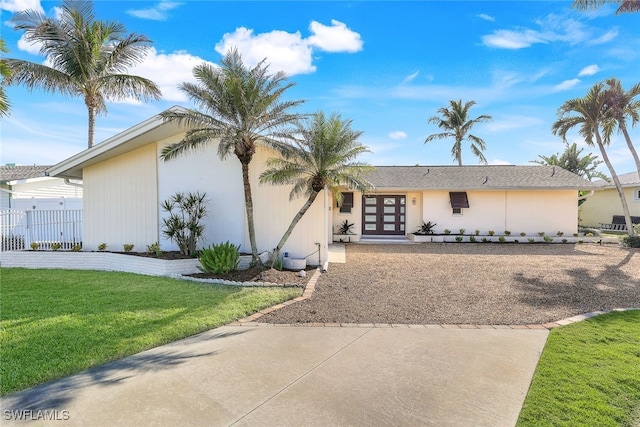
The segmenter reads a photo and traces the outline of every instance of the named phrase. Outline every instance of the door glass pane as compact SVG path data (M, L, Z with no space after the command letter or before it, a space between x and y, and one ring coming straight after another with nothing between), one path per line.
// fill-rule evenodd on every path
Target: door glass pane
M405 207L403 206L401 206L400 211L400 213L405 213Z
M405 197L401 197L403 198L400 198L400 201L401 205L405 205Z
M400 230L403 231L405 230L405 225L404 223L400 225Z
M384 230L387 231L395 231L395 224L384 224Z
M375 214L377 211L376 206L366 206L365 209L365 213L371 213Z
M375 205L377 201L376 198L368 197L370 198L365 198L365 204L370 205Z
M393 215L385 215L384 217L384 221L387 222L395 222L395 216Z
M392 197L393 198L384 198L384 204L387 205L395 205L396 203L396 199Z
M365 224L365 230L370 231L372 230L376 230L376 224Z
M392 213L390 214L395 214L396 210L395 206L385 206L384 208L384 212L385 214Z
M405 221L405 216L403 215L401 215L400 218L401 223L404 223Z
M376 220L376 215L365 215L365 222L375 222Z

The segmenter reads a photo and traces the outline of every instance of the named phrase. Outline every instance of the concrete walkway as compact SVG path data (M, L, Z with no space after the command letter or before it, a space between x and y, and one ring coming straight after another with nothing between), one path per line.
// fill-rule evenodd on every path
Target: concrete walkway
M19 416L38 420L25 424L65 426L423 426L514 426L549 331L545 329L452 329L421 327L329 327L225 326L190 338L169 344L75 375L6 397L1 400L3 426L18 425L12 418ZM53 421L42 421L50 417L58 418Z

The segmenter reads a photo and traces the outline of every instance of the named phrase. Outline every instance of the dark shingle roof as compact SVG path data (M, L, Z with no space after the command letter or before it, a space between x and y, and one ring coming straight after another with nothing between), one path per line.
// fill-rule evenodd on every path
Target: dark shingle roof
M0 181L9 181L33 178L44 176L44 171L52 166L40 165L25 166L19 165L7 165L5 166L0 166Z
M378 189L432 189L453 190L498 189L584 189L593 188L593 183L577 175L558 167L541 166L489 165L487 166L379 166L373 171L366 174L365 178Z

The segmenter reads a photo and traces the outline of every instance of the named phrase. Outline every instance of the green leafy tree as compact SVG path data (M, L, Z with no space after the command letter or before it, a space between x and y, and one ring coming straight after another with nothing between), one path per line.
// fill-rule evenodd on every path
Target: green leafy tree
M4 89L5 81L12 76L11 69L7 63L3 58L0 62L0 76L2 80L0 84L0 117L9 115L10 105ZM0 53L7 53L8 51L6 48L4 40L0 37Z
M169 145L162 151L161 158L167 161L198 148L207 143L218 143L218 156L223 160L234 154L241 163L246 214L252 255L252 265L260 264L255 234L253 201L249 175L249 167L259 142L269 146L292 136L290 125L300 119L300 114L294 112L293 108L304 102L300 100L291 101L281 100L284 93L295 84L286 82L287 76L283 73L269 74L266 58L251 69L244 65L241 56L236 49L232 49L225 56L219 68L206 64L197 65L193 71L197 83L183 83L179 86L199 109L190 109L178 111L170 110L162 114L165 120L174 121L186 124L188 129L184 137L180 142Z
M597 83L590 89L585 97L571 99L562 104L557 113L559 117L552 126L552 132L566 140L567 133L572 129L577 128L579 134L589 146L597 145L614 182L619 195L629 235L634 234L628 206L620 181L610 161L605 148L609 143L610 132L601 133L601 128L610 129L612 119L607 113L606 105L607 97L602 83Z
M608 177L603 173L597 170L598 166L603 163L597 156L590 153L584 156L581 156L583 148L578 149L576 143L570 145L565 141L565 150L562 154L558 153L549 156L539 155L539 160L534 160L530 162L543 165L558 166L591 181L594 177L608 180Z
M617 15L623 13L640 12L640 1L636 0L574 0L571 7L577 10L584 11L596 9L605 4L615 4L619 6L615 13Z
M435 124L445 132L430 135L425 139L425 144L436 139L440 139L453 138L455 141L451 151L452 157L457 161L459 166L462 166L462 143L465 139L471 142L470 147L471 151L479 160L483 165L488 163L482 152L486 149L485 142L479 137L469 133L475 124L488 121L493 118L489 115L481 115L473 119L469 119L469 111L472 106L476 104L475 101L468 101L463 105L461 100L456 101L450 100L450 106L438 109L439 116L431 116L427 122Z
M124 26L116 22L99 21L95 19L92 2L85 0L64 0L58 19L48 18L39 11L29 10L16 13L11 20L16 30L25 30L25 41L40 45L40 53L46 57L48 65L39 64L17 59L6 59L13 72L10 82L25 85L29 90L40 88L46 92L57 92L70 96L83 98L88 111L88 148L94 145L96 116L107 112L106 102L130 98L138 100L160 99L160 89L150 79L126 74L127 69L142 61L151 43L147 37L133 33L128 35Z
M619 80L615 78L611 78L606 81L607 88L605 92L606 99L605 104L606 112L613 120L608 124L616 126L618 131L624 135L628 147L634 159L637 171L640 177L640 159L628 133L627 124L630 121L632 128L636 125L640 119L640 100L634 99L640 95L640 83L635 84L630 90L626 91L623 89ZM609 125L604 131L610 132L614 129Z
M371 184L363 178L363 173L373 168L367 164L356 160L358 156L369 151L367 147L357 141L363 132L351 130L351 120L344 120L335 113L328 118L321 112L317 112L297 127L300 138L291 144L282 144L277 148L283 157L270 158L267 162L268 168L260 175L260 182L278 185L292 185L290 200L303 196L307 198L305 202L294 217L274 250L272 258L272 266L276 261L281 250L298 223L311 206L320 192L324 190L330 191L338 202L342 202L341 187L345 187L363 192L370 188Z

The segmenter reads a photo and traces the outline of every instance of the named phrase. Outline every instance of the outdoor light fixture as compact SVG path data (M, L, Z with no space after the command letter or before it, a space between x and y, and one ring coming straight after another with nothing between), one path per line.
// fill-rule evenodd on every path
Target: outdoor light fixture
M414 205L416 205L416 197L413 197L412 200L412 205L416 206Z

